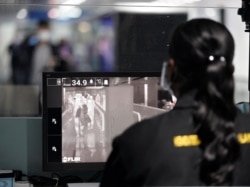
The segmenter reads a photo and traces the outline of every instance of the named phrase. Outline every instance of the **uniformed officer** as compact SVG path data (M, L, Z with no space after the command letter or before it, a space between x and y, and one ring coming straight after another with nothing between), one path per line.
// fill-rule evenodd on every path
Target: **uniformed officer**
M143 186L171 186L232 185L241 186L250 184L250 158L250 116L239 112L235 106L234 99L234 85L233 74L234 68L232 62L234 54L234 41L229 31L220 23L207 19L194 19L178 26L172 35L169 49L168 80L178 100L174 109L169 112L136 124L131 127L113 141L113 150L107 161L100 187Z

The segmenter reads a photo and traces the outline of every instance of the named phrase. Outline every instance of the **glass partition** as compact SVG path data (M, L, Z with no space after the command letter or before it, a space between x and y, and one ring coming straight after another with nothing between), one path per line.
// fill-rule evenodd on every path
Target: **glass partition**
M237 12L241 5L241 1L229 0L191 0L170 1L157 0L153 1L145 0L131 1L118 0L120 1L108 0L100 2L96 0L89 1L79 0L50 0L46 1L24 0L6 0L0 2L0 106L0 116L4 117L9 116L41 116L41 84L42 72L47 71L109 72L116 71L161 71L163 62L167 60L168 38L172 30L180 23L193 18L206 17L224 23L232 33L235 39L236 47L234 62L235 66L235 81L236 85L235 98L236 103L243 101L248 102L249 98L248 88L249 36L245 31L245 26Z

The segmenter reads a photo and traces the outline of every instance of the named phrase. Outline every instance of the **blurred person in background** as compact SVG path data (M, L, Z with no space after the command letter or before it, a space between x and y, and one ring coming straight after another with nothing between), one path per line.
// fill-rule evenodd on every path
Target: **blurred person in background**
M232 35L224 25L208 19L193 19L178 26L173 33L170 43L168 70L167 77L173 91L178 100L174 108L170 111L153 118L145 120L132 126L123 133L114 139L112 152L107 161L100 187L135 186L232 186L250 186L250 180L249 176L250 170L250 116L242 113L236 108L234 101L234 81L233 77L234 67L232 63L234 54L234 41Z
M109 72L114 70L114 55L113 55L111 43L109 38L105 36L101 36L98 40L97 51L97 56L99 64L99 71Z
M33 47L34 47L32 52L31 61L31 72L30 83L35 84L41 85L42 81L42 72L45 71L53 71L56 64L56 57L57 55L55 46L52 44L51 39L50 27L48 22L43 20L39 22L37 31L36 31L35 35L37 42Z
M74 69L73 51L72 47L67 39L64 38L60 40L58 45L56 46L57 54L58 54L57 63L55 66L54 70L57 71L73 71Z
M15 64L15 67L18 67L18 72L14 67L13 76L14 77L13 82L15 84L37 84L40 86L42 79L42 71L52 71L56 63L56 56L57 56L55 48L52 44L50 40L51 38L49 22L46 20L39 20L36 29L33 33L27 35L21 42L15 45L14 44L10 45L9 50L11 51L12 59L12 64Z
M10 56L10 60L11 70L12 71L11 74L10 80L12 84L21 84L25 81L23 67L21 63L19 63L19 55L20 45L23 39L23 34L21 33L17 33L14 38L12 43L9 45L8 50Z

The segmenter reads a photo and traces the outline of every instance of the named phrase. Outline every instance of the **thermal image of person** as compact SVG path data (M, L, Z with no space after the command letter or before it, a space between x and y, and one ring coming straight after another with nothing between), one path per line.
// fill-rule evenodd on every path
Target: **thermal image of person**
M74 120L75 128L76 136L79 137L80 137L80 124L81 126L80 122L81 124L80 120L82 111L82 105L81 107L82 98L81 100L82 94L78 93L75 94L74 109Z
M90 129L93 129L94 127L94 111L95 103L93 98L94 97L90 95L88 99L87 100L88 112L87 112L89 117L90 117L91 122L89 124Z
M233 77L234 67L232 62L234 55L234 40L228 29L221 23L204 18L190 20L179 25L172 33L169 48L169 54L167 79L177 99L175 107L170 111L150 119L137 123L115 138L113 142L113 148L105 167L100 187L127 186L209 186L250 186L250 180L249 176L250 170L250 116L242 113L236 108L234 101L234 81Z

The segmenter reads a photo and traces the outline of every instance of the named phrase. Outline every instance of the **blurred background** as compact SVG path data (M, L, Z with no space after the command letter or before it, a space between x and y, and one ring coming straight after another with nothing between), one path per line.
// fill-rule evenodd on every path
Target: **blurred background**
M167 60L168 38L172 30L180 23L193 18L205 17L224 23L234 36L236 47L234 62L235 66L235 103L249 102L248 81L249 33L245 33L245 25L237 13L241 5L241 0L124 0L0 0L0 117L19 116L26 117L41 116L40 98L41 94L42 71L62 71L101 72L124 71L161 71L162 63Z

